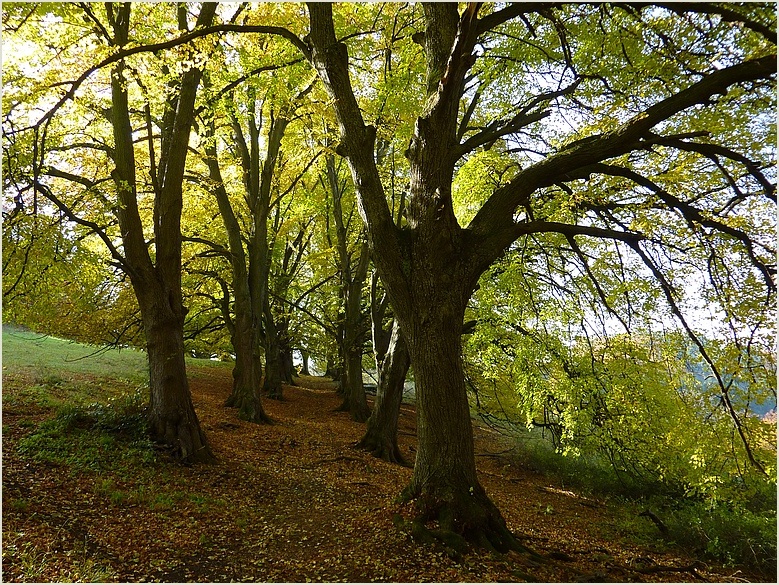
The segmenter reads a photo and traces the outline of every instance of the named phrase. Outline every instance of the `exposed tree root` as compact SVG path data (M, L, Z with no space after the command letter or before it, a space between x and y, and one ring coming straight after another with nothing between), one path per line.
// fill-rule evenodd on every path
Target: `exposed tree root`
M237 415L239 419L258 424L273 424L272 419L265 413L259 400L254 398L238 396L237 398L234 393L226 402L225 406L236 408L238 411Z
M396 442L388 438L384 438L375 433L371 433L370 426L365 435L354 447L368 452L373 456L388 462L400 465L406 467L411 467L404 457Z
M492 554L502 555L512 551L524 556L537 565L548 561L545 557L519 542L516 536L508 529L501 514L479 486L464 495L452 495L447 502L422 496L415 501L419 515L410 521L397 514L393 522L397 527L408 534L415 540L424 544L440 544L451 558L458 559L472 548L485 550ZM410 498L410 488L403 495L407 502ZM527 577L533 579L532 575L523 576Z
M706 569L705 564L700 561L696 561L691 564L686 566L674 566L654 564L647 567L630 567L628 570L643 574L652 574L666 572L689 573L698 579L707 582L708 580L698 573L698 569Z
M363 423L367 421L370 416L370 411L367 406L359 403L359 402L344 395L344 401L339 407L334 410L337 412L348 412L353 420L356 422Z
M204 463L213 463L217 461L206 440L205 436L197 424L187 422L183 416L179 421L168 419L150 419L150 433L152 440L163 448L175 459L185 464Z

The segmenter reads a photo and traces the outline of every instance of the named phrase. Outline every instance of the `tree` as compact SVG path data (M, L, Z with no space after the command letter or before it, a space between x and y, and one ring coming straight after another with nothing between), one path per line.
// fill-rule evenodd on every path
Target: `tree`
M153 50L171 67L178 61L164 51L174 48L189 58L188 44L225 31L270 35L286 40L316 70L340 129L336 152L348 162L372 258L408 348L416 379L419 448L407 496L416 500L420 522L439 521L439 536L461 543L455 535L499 550L518 548L501 515L478 482L460 337L466 317L489 316L489 300L472 294L487 279L498 278L511 257L529 312L541 326L531 332L526 319L511 324L526 330L524 349L550 353L566 343L597 356L597 345L555 335L576 317L589 335L591 319L634 336L636 323L662 302L684 331L714 380L725 417L755 472L771 474L763 455L751 448L756 438L733 396L731 369L748 374L758 362L754 346L773 321L775 242L775 13L768 4L476 4L454 4L337 6L311 2L307 22L280 10L287 27L247 24L261 12L248 10L244 22L199 28L163 42L130 47L108 54L58 98L55 110L73 98L95 120L110 111L112 137L80 136L76 147L57 124L36 124L37 140L21 140L10 159L12 168L31 167L33 209L39 192L58 202L49 184L75 183L83 201L105 203L105 185L118 192L117 227L104 214L80 215L57 203L70 220L98 233L116 261L135 271L133 283L170 273L179 237L166 228L180 209L178 191L172 186L186 149L176 112L186 126L196 68L165 76L166 84L145 86ZM130 75L129 58L144 64L133 83L113 83L112 109L105 108L100 91L83 99L75 94L90 74L107 66ZM394 181L404 175L379 169L393 135L407 138L408 198L396 207ZM728 328L730 347L708 342L692 318L695 298L702 299ZM152 168L154 204L138 207L130 153ZM73 163L69 169L50 166L44 182L38 158L51 151ZM151 261L140 219L145 211L153 222L154 271L144 271ZM424 75L412 66L403 79L375 74L415 60L424 63ZM535 300L547 294L571 300L564 315ZM137 111L127 109L128 87L134 95L150 94ZM125 119L133 120L141 143L128 143ZM99 174L107 160L116 160L115 180ZM145 109L177 98L178 110ZM602 363L621 364L621 355L603 352ZM121 32L124 21L114 19L108 28L99 21L95 26ZM636 349L630 340L617 348L629 356ZM13 79L20 86L30 83L22 73ZM172 306L179 307L174 276ZM142 311L144 286L136 286ZM113 243L125 237L121 252ZM86 149L93 157L75 157ZM174 137L182 148L170 149Z
M282 380L286 380L279 332L272 312L271 275L273 260L273 228L277 231L280 223L279 208L284 197L289 195L312 162L308 162L297 175L288 177L288 184L284 190L280 190L283 157L282 144L288 127L299 115L296 110L312 88L310 84L291 97L268 82L264 88L254 79L246 82L244 91L235 90L221 100L232 135L225 140L232 145L228 150L240 168L247 219L242 225L232 203L223 179L217 150L216 107L207 114L205 156L209 172L208 190L213 190L228 235L235 301L231 335L236 355L233 392L227 403L238 408L241 417L256 422L267 421L260 404L259 389L262 373L259 348L264 343L266 363L263 389L270 398L282 399ZM254 69L253 73L274 72L283 66L267 64ZM288 66L285 73L290 84L292 75ZM214 91L214 99L224 91Z
M188 384L184 359L183 327L186 311L182 301L181 278L181 213L183 202L183 180L188 145L203 61L210 48L208 44L182 52L179 73L172 73L171 64L163 62L156 74L166 80L167 84L152 95L138 70L125 59L133 50L127 48L133 39L133 3L106 4L102 18L87 3L73 8L73 15L91 23L90 34L112 55L96 66L90 67L70 88L69 92L35 125L37 158L31 162L33 192L43 194L70 221L97 234L110 252L113 260L130 278L140 309L149 362L150 378L149 427L152 438L170 447L175 455L186 461L212 461L213 457L193 407ZM100 144L100 140L71 144L64 140L64 151L74 158L93 153L111 169L110 177L91 178L57 167L55 161L63 158L45 141L53 119L61 107L91 75L110 65L110 105L101 111L100 121L109 123L112 144ZM121 248L105 226L87 218L93 211L83 202L97 198L104 208L112 209L120 236ZM151 224L152 241L147 241L143 218L141 197L147 193L153 196ZM209 26L215 18L216 4L204 3L194 23L195 29ZM59 179L83 190L72 201L62 196L52 182ZM175 12L178 29L185 35L189 31L189 15L185 5L179 4ZM148 149L140 160L136 153L136 132L143 133ZM150 180L146 184L137 176L144 163ZM161 109L153 100L157 95L162 99ZM145 17L161 18L153 11ZM84 46L85 38L76 42Z
M367 421L366 432L357 445L377 457L393 463L407 464L399 448L397 441L398 421L402 402L405 379L410 366L410 359L407 347L397 320L393 319L389 337L376 352L376 366L378 374L377 392L372 412ZM383 333L380 322L374 321L374 348ZM377 335L377 329L382 332Z
M438 519L441 528L500 551L519 546L477 479L459 338L467 304L481 274L516 241L544 234L562 234L576 255L585 239L609 241L634 254L645 266L682 323L687 323L675 300L676 291L653 252L678 246L681 232L653 233L637 221L643 205L665 221L690 228L693 234L728 237L728 249L743 256L768 295L773 295L770 243L755 241L745 230L729 225L728 179L732 203L775 198L775 188L764 174L766 150L747 146L733 123L735 113L756 116L769 112L776 61L772 14L759 6L738 12L709 5L680 8L521 4L484 8L471 2L460 15L455 4L424 4L424 29L417 35L427 66L426 94L407 153L412 171L407 230L398 229L392 220L374 157L376 128L365 123L350 74L347 45L337 38L331 5L310 3L306 54L332 98L342 136L337 152L349 161L374 259L409 347L416 378L419 449L407 496L416 498L421 520ZM460 160L500 142L518 161L513 173L497 182L466 227L460 225L453 209L452 184ZM720 187L696 198L683 182L665 182L661 169L675 164L680 156L695 158L718 174ZM738 48L712 66L712 45L731 42ZM551 123L573 126L562 143ZM677 54L690 35L701 49ZM622 181L616 193L602 187L615 177ZM513 91L503 86L504 99L497 82L513 76ZM728 120L706 129L712 112ZM635 199L624 205L618 197L625 189ZM734 150L745 145L748 155Z
M346 187L339 175L334 155L328 154L326 158L325 178L322 182L332 198L333 222L336 234L335 246L338 257L338 268L341 279L340 297L342 304L339 331L340 351L344 369L344 376L340 382L344 400L339 410L348 411L355 421L364 422L369 416L362 375L362 362L365 331L362 309L363 289L367 275L370 259L367 240L362 239L357 252L350 251L348 240L353 213L345 214L343 203Z

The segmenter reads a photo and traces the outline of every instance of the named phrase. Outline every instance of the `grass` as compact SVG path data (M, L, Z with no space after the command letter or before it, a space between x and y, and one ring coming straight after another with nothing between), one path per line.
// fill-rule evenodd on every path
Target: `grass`
M83 406L59 405L54 417L39 424L35 430L19 441L18 449L21 453L34 460L72 466L79 471L113 471L147 465L156 462L156 457L151 441L147 438L143 399L140 392L111 401L106 404L94 403Z
M43 420L20 419L19 426L29 431L16 445L17 451L32 460L66 466L72 474L95 474L95 494L112 504L140 503L154 510L170 510L181 498L181 494L169 493L163 484L150 489L137 483L139 479L153 483L162 474L157 453L148 437L145 410L148 399L148 371L145 353L131 349L99 349L6 325L3 329L3 379L13 381L13 391L2 393L3 407L6 412L28 405L44 409L51 414ZM220 368L230 365L199 359L187 359L190 364ZM30 504L25 500L15 500L11 504L12 509L23 512ZM38 556L31 549L23 551L32 569ZM74 573L74 578L88 576L88 568L83 567ZM129 478L138 487L125 489L119 485ZM199 501L198 508L207 508L211 502Z
M8 325L3 325L2 348L3 366L35 372L40 382L48 387L63 383L73 375L84 375L113 380L126 380L136 383L144 383L148 381L146 354L135 349L109 349L89 346L37 333Z

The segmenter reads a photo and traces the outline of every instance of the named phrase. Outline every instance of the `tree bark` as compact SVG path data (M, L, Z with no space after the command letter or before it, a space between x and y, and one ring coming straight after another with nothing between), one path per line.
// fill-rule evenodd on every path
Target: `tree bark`
M202 432L192 401L186 373L184 358L183 333L179 320L171 311L165 298L153 300L156 295L148 295L149 301L144 306L143 316L149 364L151 397L148 413L149 429L154 440L167 446L175 457L188 462L210 462L215 459Z
M289 322L288 317L277 320L277 326L281 366L281 374L282 382L293 385L295 372L293 357L293 350L291 346L291 342L289 332Z
M271 310L269 299L266 296L265 301L264 321L265 325L265 350L266 358L265 379L263 385L263 391L267 397L276 400L283 400L282 379L282 368L281 349L274 319Z
M344 285L346 298L345 305L343 343L343 351L345 371L345 378L342 383L343 402L338 410L348 411L353 419L358 422L365 422L370 415L363 382L362 369L363 346L365 334L361 309L362 290L367 274L369 255L368 245L366 241L360 248L360 255L355 272L351 275L350 262L346 262L344 268L347 270L344 275L346 281Z
M213 190L228 237L234 296L234 318L231 328L231 341L236 358L233 374L233 387L232 392L225 402L225 406L238 408L238 418L257 423L266 423L270 421L263 408L260 396L260 389L262 377L262 367L258 350L259 344L259 320L253 309L247 257L241 235L241 228L225 189L217 156L216 143L209 139L205 148L206 162L209 169L210 178L214 185ZM212 139L215 135L214 121L212 117L208 126L208 137ZM229 322L229 313L225 318Z
M366 432L357 446L386 461L403 465L408 465L400 450L397 441L398 421L405 380L411 362L406 343L396 319L393 323L391 336L381 364L377 364L379 375L376 397L371 415L367 422Z
M126 261L125 265L138 300L147 344L150 376L149 428L152 439L169 447L174 455L188 462L209 462L215 459L207 443L192 404L184 360L183 329L186 310L183 306L181 284L181 213L183 202L182 184L186 161L187 146L194 117L194 104L202 73L198 68L191 68L183 74L178 85L171 86L163 121L160 159L155 180L154 212L155 258L153 262L146 241L138 207L133 136L125 77L125 62L120 60L112 70L111 80L112 116L115 149L113 177L118 196L117 217L121 230ZM115 35L113 45L121 47L128 43L131 3L124 3L118 9L112 24ZM197 20L197 26L207 26L213 21L216 5L203 4Z

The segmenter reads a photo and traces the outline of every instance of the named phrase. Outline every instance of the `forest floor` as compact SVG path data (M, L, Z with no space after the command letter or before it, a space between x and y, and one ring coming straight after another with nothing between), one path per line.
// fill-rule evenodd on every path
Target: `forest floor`
M28 373L3 376L2 581L304 582L308 581L485 582L536 580L544 582L749 581L751 575L703 563L662 541L636 543L630 528L649 519L625 517L624 505L576 493L521 464L504 437L487 428L475 426L477 462L481 482L523 544L548 557L542 564L520 554L494 555L475 550L454 561L442 547L418 544L393 525L393 514L410 514L410 507L395 502L408 480L412 470L383 462L353 448L365 428L339 411L337 394L315 378L301 381L312 388L284 387L284 401L264 400L265 408L276 424L260 426L243 422L223 404L231 389L231 371L223 367L190 368L194 404L219 463L189 467L170 463L161 454L143 462L118 456L110 440L88 448L115 454L108 460L93 459L91 466L77 452L46 459L18 446L53 415L52 409L12 398L34 382ZM415 407L404 403L400 418L400 443L403 453L413 461L415 445Z

